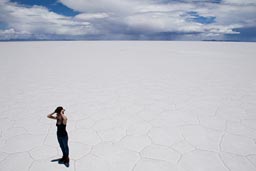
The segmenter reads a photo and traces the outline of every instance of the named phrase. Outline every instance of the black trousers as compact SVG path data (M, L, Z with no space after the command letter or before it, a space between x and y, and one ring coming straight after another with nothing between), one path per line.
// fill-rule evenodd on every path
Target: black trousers
M58 141L63 154L63 156L68 156L69 154L68 139L68 135L64 136L57 136Z

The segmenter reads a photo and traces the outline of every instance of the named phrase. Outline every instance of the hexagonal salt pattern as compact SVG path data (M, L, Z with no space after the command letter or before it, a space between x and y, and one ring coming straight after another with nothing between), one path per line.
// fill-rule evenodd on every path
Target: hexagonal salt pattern
M74 161L71 160L70 162L70 166L68 168L63 165L64 164L59 164L55 162L51 162L47 159L48 160L37 160L32 163L30 167L29 171L47 170L49 169L57 171L61 171L65 169L65 170L70 171L75 171L74 165Z
M246 156L246 155L255 154L256 152L256 144L252 139L245 137L236 135L232 135L226 134L228 135L224 135L223 140L221 144L221 147L222 151L236 154Z
M101 158L105 160L103 161L106 161L111 169L116 171L121 170L128 171L132 169L137 161L140 159L139 153L128 150L127 150L115 143L107 142L103 143L101 143L93 147L92 152L92 154Z
M99 171L103 170L107 171L111 171L111 167L109 163L105 160L104 159L104 158L93 155L89 154L91 155L88 155L78 160L77 159L76 167L76 171L82 171L86 170L95 171Z
M141 156L145 158L149 158L153 159L166 161L170 162L177 163L181 156L181 154L174 150L170 148L162 146L156 145L152 145L145 147L141 153Z
M37 147L31 150L30 153L31 157L36 160L46 159L51 158L57 155L57 148L56 148L49 146L39 146L41 147Z
M25 152L30 150L36 147L43 145L44 136L39 135L35 135L25 134L23 135L18 135L7 139L4 145L0 146L0 149L2 152L11 153Z
M29 170L30 167L33 161L33 160L27 152L22 152L24 153L16 153L8 156L5 160L1 161L1 170L3 170L14 171L18 169L19 170Z
M141 160L135 165L134 170L135 171L171 171L169 170L174 171L179 171L179 170L178 166L172 163L164 161L158 160L147 159L143 159Z
M222 171L228 171L228 170L225 166L222 161L219 157L218 153L207 151L198 150L184 154L180 162L180 165L185 169L183 170L198 171L217 171L215 170Z
M255 77L256 69L256 44L238 43L163 42L27 42L25 43L1 43L0 74L0 171L59 171L63 170L72 171L256 171L256 81ZM68 120L67 128L69 136L70 164L68 168L51 160L59 158L63 155L57 142L55 121L49 119L45 116L60 105L64 106Z
M228 153L221 153L221 155L220 155L223 161L230 170L239 171L243 170L246 171L254 171L255 169L254 165L248 160L245 157L241 156Z

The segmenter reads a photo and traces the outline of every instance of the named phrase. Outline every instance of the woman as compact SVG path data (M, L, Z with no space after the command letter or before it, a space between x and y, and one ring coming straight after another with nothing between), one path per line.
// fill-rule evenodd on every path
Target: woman
M69 164L69 154L68 139L68 135L66 130L67 118L64 114L65 109L64 111L63 107L59 106L60 107L57 107L55 111L47 116L48 118L57 120L56 124L57 128L57 138L61 149L63 154L63 156L59 161L59 163L64 163L67 167Z

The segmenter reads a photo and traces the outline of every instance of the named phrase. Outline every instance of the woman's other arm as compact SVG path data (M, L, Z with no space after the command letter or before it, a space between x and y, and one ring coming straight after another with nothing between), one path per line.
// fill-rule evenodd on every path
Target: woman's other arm
M67 117L63 114L61 114L62 120L63 118L63 122L66 126L67 122Z

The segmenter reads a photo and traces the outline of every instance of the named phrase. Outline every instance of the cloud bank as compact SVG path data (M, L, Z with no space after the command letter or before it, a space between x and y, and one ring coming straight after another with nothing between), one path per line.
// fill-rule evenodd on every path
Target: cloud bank
M0 34L0 39L4 40L15 39L110 39L158 39L199 40L225 40L226 35L240 35L239 29L246 28L256 28L256 0L157 0L85 0L59 0L58 2L80 13L74 16L64 16L48 10L45 6L27 6L5 0L0 0Z

